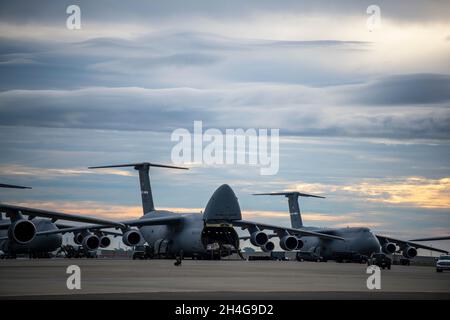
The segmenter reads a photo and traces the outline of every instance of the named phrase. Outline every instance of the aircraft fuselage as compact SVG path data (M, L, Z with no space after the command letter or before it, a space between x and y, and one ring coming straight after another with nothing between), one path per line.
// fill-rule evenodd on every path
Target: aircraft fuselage
M323 240L316 237L302 237L301 239L304 244L300 251L309 251L314 252L326 259L338 259L347 257L352 254L359 254L369 256L373 253L377 253L381 251L381 246L375 235L367 228L361 228L350 228L328 229L324 230L320 229L314 229L314 231L339 236L345 239L345 241L335 240ZM309 230L312 228L306 228Z
M184 214L181 222L173 225L143 226L139 228L141 234L147 243L154 248L155 253L172 257L178 255L182 251L184 257L191 257L208 258L217 255L220 250L221 256L225 256L231 253L230 248L235 250L239 248L239 239L237 234L232 226L207 225L205 222L202 214L191 213L193 214ZM166 211L153 211L143 216L142 219L175 215L179 214Z

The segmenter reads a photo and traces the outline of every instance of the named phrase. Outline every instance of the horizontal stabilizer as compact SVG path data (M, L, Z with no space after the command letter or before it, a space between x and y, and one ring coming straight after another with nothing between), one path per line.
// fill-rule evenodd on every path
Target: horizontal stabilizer
M326 198L322 196L308 194L295 191L289 191L287 192L260 193L254 194L255 195L269 195L273 196L274 195L278 196L280 195L284 196L288 198L288 202L291 221L291 226L294 228L303 228L303 223L300 211L300 207L298 199L299 197L303 197Z
M113 165L99 166L89 167L89 169L109 168L124 167L145 167L143 166L152 167L158 167L165 168L180 169L187 170L190 168L174 166L158 164L146 162L141 162L143 163L122 164L117 165Z
M150 182L149 171L149 167L154 167L188 170L188 168L175 166L165 165L146 162L139 163L123 164L113 165L99 166L89 167L89 169L115 168L124 167L132 167L139 172L139 178L141 191L141 195L144 215L154 211L155 209L152 193Z
M276 195L293 196L308 197L320 198L324 198L326 197L316 195L308 194L294 191L292 192L280 192L266 193L262 193L252 194L255 195Z

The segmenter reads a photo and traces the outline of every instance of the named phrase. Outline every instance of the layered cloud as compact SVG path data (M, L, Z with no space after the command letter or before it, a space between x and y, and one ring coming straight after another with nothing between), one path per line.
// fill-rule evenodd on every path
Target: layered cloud
M323 193L335 193L340 194L343 198L354 197L361 197L366 201L383 203L391 205L395 205L424 208L446 209L450 209L450 178L433 179L429 179L422 177L407 177L404 178L365 179L364 181L356 181L350 185L333 185L317 183L314 184L302 183L291 186L295 190L320 194Z
M410 207L433 209L450 209L450 178L432 179L421 177L365 179L357 180L353 178L351 184L301 183L292 184L286 179L266 184L265 187L280 188L284 185L288 185L287 191L296 191L322 195L332 195L335 201L348 201L353 198L357 198L362 201ZM101 175L136 176L131 171L115 169L89 170L81 168L62 168L58 169L33 167L21 165L0 165L0 175L6 177L16 177L26 176L44 180L49 179L72 177L96 174ZM246 211L250 216L257 213L262 216L268 215L274 217L280 214L274 211L256 211ZM243 187L254 186L255 181L231 181L231 185ZM333 221L327 215L316 214L308 217L314 221ZM169 210L181 212L176 207ZM200 212L201 208L196 208L194 212ZM182 212L191 212L181 208ZM88 206L93 204L87 201Z
M370 33L365 24L367 19L366 6L354 1L325 6L299 1L276 2L262 1L254 6L235 1L229 3L197 1L187 4L174 1L169 4L137 2L133 10L115 1L104 3L108 10L97 4L81 2L83 29L74 32L65 28L65 2L32 4L2 3L2 24L0 61L0 124L18 126L86 128L116 130L169 131L201 119L210 127L277 127L286 135L316 136L371 137L391 139L432 139L445 140L449 139L450 115L448 110L450 86L448 55L450 51L447 21L441 17L448 4L441 3L431 6L420 2L408 3L407 7L385 2L379 3L383 17L382 28ZM35 8L35 14L23 14L22 7Z
M132 174L128 171L116 169L112 168L104 169L100 171L89 170L84 168L63 168L59 169L51 168L40 168L21 165L15 164L10 165L0 165L0 175L5 177L6 176L13 178L17 176L27 176L35 178L46 179L52 179L60 177L71 177L84 175L99 174L106 174L124 176L132 176Z
M428 179L421 177L411 177L404 179L388 179L381 181L364 182L353 186L345 186L341 190L359 194L366 197L370 201L399 205L412 206L424 208L433 208L450 209L450 178L434 179Z
M0 124L18 126L86 128L93 129L159 131L169 131L192 124L194 120L202 120L205 127L223 128L250 127L280 128L284 135L366 137L424 139L441 139L446 140L450 138L450 112L446 105L450 99L446 88L450 86L450 80L447 76L435 75L412 75L378 80L365 86L359 85L319 88L311 88L295 85L286 86L274 85L237 85L216 89L171 88L167 89L119 88L107 88L101 87L73 90L13 90L0 92ZM406 90L421 92L417 104L412 104L411 97L405 94ZM394 84L381 99L371 92L381 92L386 84L396 83L399 89ZM377 99L380 105L373 106ZM355 105L356 98L360 102Z

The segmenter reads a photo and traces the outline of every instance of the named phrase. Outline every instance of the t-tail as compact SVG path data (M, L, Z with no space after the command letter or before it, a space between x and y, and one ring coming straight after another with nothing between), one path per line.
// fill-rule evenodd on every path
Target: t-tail
M124 167L132 167L139 172L139 177L141 193L143 210L144 214L151 212L155 210L150 181L149 172L150 167L154 167L167 168L188 170L188 168L183 167L164 165L145 162L141 163L124 164L116 165L111 165L103 166L89 167L89 169L113 168Z
M303 223L298 199L300 197L307 197L322 198L326 197L297 192L275 192L273 193L259 193L253 195L283 195L288 198L288 202L292 228L298 229L303 227Z

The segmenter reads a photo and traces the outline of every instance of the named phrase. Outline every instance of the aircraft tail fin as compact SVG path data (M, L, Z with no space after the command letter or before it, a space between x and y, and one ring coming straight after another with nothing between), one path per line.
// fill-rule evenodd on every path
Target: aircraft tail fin
M150 181L149 172L149 167L156 167L167 168L188 170L189 168L166 165L157 164L146 162L140 163L125 164L115 165L99 166L93 167L89 167L89 169L113 168L124 167L132 167L139 172L139 177L141 193L143 212L145 214L155 210Z
M301 215L299 203L298 198L303 197L325 198L326 197L302 193L298 192L294 191L295 192L283 192L263 193L253 194L256 195L282 195L288 198L288 202L292 228L303 228L303 223Z

